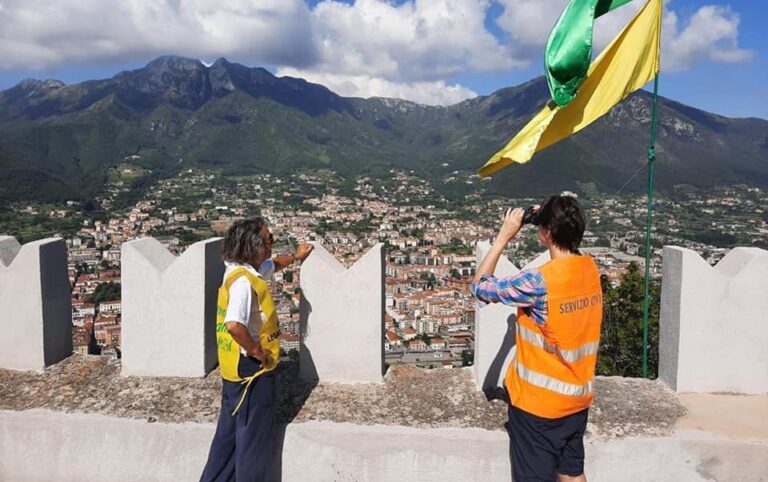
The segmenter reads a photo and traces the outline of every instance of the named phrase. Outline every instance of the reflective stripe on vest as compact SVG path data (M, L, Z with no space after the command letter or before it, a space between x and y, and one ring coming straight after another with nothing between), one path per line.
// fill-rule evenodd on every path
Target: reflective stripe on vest
M570 363L574 363L589 355L598 355L599 341L587 342L576 349L568 350L561 349L556 346L549 343L542 335L531 330L524 326L518 324L517 327L521 339L532 345L543 349L558 356L565 361Z
M524 366L520 362L515 362L516 366L517 372L521 379L533 385L567 396L582 397L591 394L594 382L590 381L583 385L577 385L564 382L532 370Z

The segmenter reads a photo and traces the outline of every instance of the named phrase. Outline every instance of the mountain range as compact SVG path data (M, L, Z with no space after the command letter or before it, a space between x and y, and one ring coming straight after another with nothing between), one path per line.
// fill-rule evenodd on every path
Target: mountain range
M209 66L193 59L165 55L150 62L144 68L120 73L111 78L67 85L55 80L28 80L0 93L0 166L5 175L0 178L0 200L87 199L104 190L108 169L132 155L143 166L162 176L190 166L215 169L227 176L264 172L286 174L302 169L331 168L343 176L386 176L392 167L413 170L415 174L436 179L453 172L472 174L550 100L544 77L446 107L422 105L394 98L344 98L324 87L298 78L276 77L263 68L251 68L222 59ZM589 183L606 193L620 188L644 164L651 125L651 95L640 90L587 129L537 155L529 164L511 166L492 177L491 190L509 196L538 195L576 187L577 183ZM660 97L656 181L661 190L684 184L704 187L736 182L768 187L768 121L754 118L734 119L713 114ZM639 176L626 189L643 189L645 176Z

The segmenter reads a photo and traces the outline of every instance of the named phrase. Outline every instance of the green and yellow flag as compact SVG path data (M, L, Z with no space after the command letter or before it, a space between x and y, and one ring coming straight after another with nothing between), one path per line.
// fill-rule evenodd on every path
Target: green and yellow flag
M549 36L545 52L545 71L552 99L558 106L563 107L573 99L579 87L587 74L592 56L593 36L593 27L595 19L631 1L632 0L572 0L562 14Z
M504 148L493 156L479 171L480 176L488 176L513 163L524 163L530 160L534 154L581 130L609 111L612 107L649 82L659 72L662 0L649 0L623 30L589 67L583 81L568 81L579 78L578 68L568 69L569 62L555 62L551 65L564 65L560 72L566 72L557 80L576 92L571 101L561 107L552 101L530 121ZM617 6L626 2L600 0L593 9L593 16L600 11L600 5ZM557 25L563 24L563 19L574 4L588 4L583 0L573 0ZM579 48L575 58L583 55ZM562 38L569 38L570 34L565 33ZM586 25L582 20L577 25ZM564 53L559 58L568 58ZM556 35L554 31L550 43Z

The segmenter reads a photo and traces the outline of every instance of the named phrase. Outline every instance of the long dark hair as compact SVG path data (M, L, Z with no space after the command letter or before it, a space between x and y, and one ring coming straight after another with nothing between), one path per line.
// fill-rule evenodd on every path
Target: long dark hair
M234 222L228 229L223 242L221 254L224 261L246 264L252 263L254 259L263 257L265 250L265 245L261 230L269 224L263 216L255 216Z

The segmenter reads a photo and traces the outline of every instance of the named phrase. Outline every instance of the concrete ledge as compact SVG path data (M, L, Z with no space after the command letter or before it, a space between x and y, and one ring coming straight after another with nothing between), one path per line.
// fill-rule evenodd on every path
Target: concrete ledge
M0 411L0 480L23 482L55 480L88 482L105 480L140 481L197 480L207 457L207 452L214 430L214 424L183 423L155 423L90 414L66 414L41 410L22 412ZM390 426L368 426L329 422L307 422L287 425L282 452L282 481L349 481L372 482L398 480L421 481L502 481L510 479L507 436L504 432L458 428L424 429ZM760 480L768 471L768 445L716 438L702 432L680 431L668 437L638 438L634 437L617 440L588 440L586 446L587 472L590 481L729 481Z
M205 378L120 377L120 363L100 357L74 356L41 372L0 371L0 481L140 481L197 480L205 462L219 408L220 382L217 371ZM281 363L278 374L279 403L277 440L282 440L282 481L499 481L509 480L508 439L503 427L507 407L499 401L489 402L476 390L471 369L425 370L404 366L391 367L383 383L351 384L321 383L315 386L301 381L296 363ZM757 480L768 472L768 429L765 398L708 396L691 399L688 416L672 392L660 382L612 377L596 379L596 402L591 409L586 443L588 476L591 481L730 481Z

